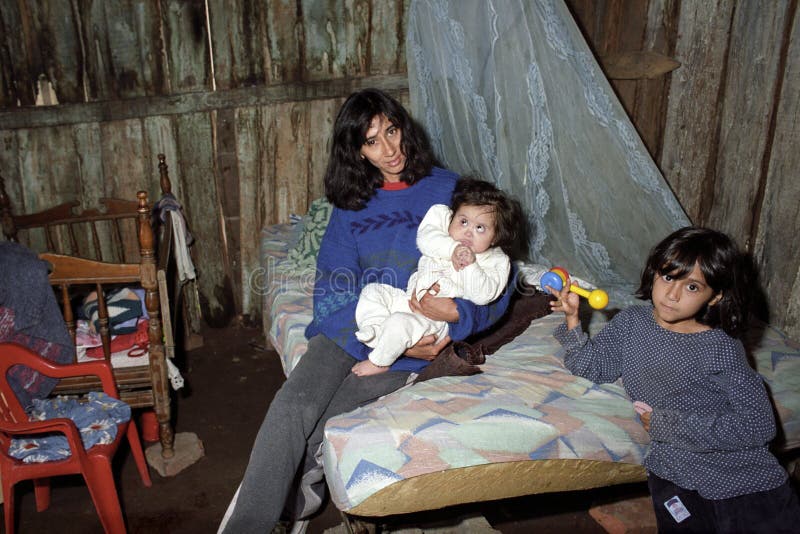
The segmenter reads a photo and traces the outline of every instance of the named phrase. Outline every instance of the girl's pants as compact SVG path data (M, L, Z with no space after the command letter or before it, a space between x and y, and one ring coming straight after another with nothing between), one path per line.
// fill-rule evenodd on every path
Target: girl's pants
M322 442L325 423L330 418L350 411L398 389L405 384L410 373L396 371L363 377L356 376L350 371L356 360L325 336L319 335L310 340L307 351L276 394L259 429L243 479L231 502L218 531L230 534L270 532L280 518L284 506L291 498L293 511L308 516L319 508L324 490L321 467L315 459Z
M704 499L696 491L684 489L651 473L648 473L648 484L653 502L659 533L795 533L800 531L800 503L789 481L774 489L726 499ZM679 498L683 506L691 515L679 523L668 510L668 503L676 506L674 499L675 495Z
M356 337L372 349L368 357L371 362L380 366L389 366L409 348L413 346L425 335L434 334L437 339L441 339L448 334L448 324L443 321L435 321L412 311L408 304L409 297L405 291L386 284L370 283L363 288L360 294L355 313L357 323L359 327Z

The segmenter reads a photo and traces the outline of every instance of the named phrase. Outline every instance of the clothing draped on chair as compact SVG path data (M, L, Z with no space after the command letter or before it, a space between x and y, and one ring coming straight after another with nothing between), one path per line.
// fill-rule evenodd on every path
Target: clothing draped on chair
M415 118L425 126L438 157L445 166L463 174L478 173L521 200L533 228L529 245L531 261L546 265L560 265L577 275L611 291L613 299L626 299L632 291L650 248L667 234L689 222L621 106L562 0L413 0L410 6L407 40L411 101Z
M70 363L74 356L75 348L48 280L48 271L46 263L38 258L36 253L24 246L13 242L1 242L0 247L0 331L0 342L14 342L27 347L55 363ZM12 368L9 382L24 408L30 407L33 398L45 398L57 383L55 379L43 376L28 367L17 366Z

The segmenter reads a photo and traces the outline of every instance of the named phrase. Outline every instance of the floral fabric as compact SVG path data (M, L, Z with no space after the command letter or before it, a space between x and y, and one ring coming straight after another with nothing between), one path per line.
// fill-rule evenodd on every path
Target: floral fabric
M68 418L74 421L80 432L84 447L87 450L96 445L112 443L116 437L119 424L130 420L131 410L127 404L102 392L90 392L85 403L59 396L51 399L34 399L30 415L31 421L43 421L56 418ZM72 456L66 437L60 433L35 435L28 438L16 438L12 440L8 451L11 456L27 463L34 463L60 460Z

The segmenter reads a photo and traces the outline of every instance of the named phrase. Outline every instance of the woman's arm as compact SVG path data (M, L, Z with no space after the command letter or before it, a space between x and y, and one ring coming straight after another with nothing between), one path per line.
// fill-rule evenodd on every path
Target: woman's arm
M441 320L449 323L449 337L457 341L463 340L471 335L482 331L490 327L506 313L515 284L508 282L500 298L488 305L477 305L470 301L459 298L441 298L427 294L420 300L411 297L409 304L412 310L434 320ZM514 280L516 275L516 269L512 269L509 280ZM434 283L433 290L438 290L438 285Z
M508 308L514 290L517 271L514 266L507 278L505 287L499 298L487 305L478 305L468 300L459 298L453 299L455 304L458 316L457 322L448 320L449 326L449 333L453 340L459 341L465 339L471 335L488 329L504 316Z
M350 230L344 223L339 209L333 209L325 234L322 239L317 260L317 267L313 298L313 320L307 333L309 337L321 331L326 323L346 324L355 318L355 309L360 291L361 273L355 241L351 238Z
M774 439L776 428L772 408L761 377L749 367L742 344L737 341L735 353L727 351L729 355L718 358L707 372L715 389L723 391L728 400L710 415L654 408L650 420L650 435L653 440L669 443L688 450L699 451L724 450L730 451L762 446Z

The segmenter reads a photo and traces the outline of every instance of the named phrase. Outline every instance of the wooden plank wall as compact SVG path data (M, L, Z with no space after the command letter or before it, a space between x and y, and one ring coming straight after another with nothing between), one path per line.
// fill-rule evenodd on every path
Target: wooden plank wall
M384 88L406 103L404 0L298 0L207 2L177 0L145 1L61 2L37 1L0 3L0 144L0 170L14 206L26 213L76 198L90 208L103 196L133 198L140 188L158 194L157 153L166 153L175 196L181 201L196 243L191 250L199 273L198 284L204 318L212 325L226 324L236 312L256 320L260 315L260 296L249 278L258 269L259 229L266 224L288 221L290 213L304 214L310 202L323 194L322 177L327 159L328 139L336 112L346 96L354 90L372 85ZM50 82L59 106L30 109L47 89L37 93L40 80Z
M682 65L670 75L652 80L611 80L617 92L657 163L693 222L725 231L752 255L767 308L758 310L795 339L800 339L800 214L799 143L800 83L797 0L716 0L712 1L674 0L607 0L603 1L569 0L569 6L598 55L640 50L659 52L678 60Z
M205 319L212 325L225 323L236 312L254 319L260 315L260 297L248 277L258 269L258 230L265 224L287 220L290 213L303 213L310 201L322 194L321 180L331 125L343 97L359 87L380 86L407 101L404 38L406 0L244 0L206 3L182 0L78 2L0 2L0 168L13 201L28 211L78 197L86 207L102 196L131 196L142 186L157 192L156 153L166 152L176 190L197 240L194 250ZM648 79L616 79L611 82L650 151L693 221L727 231L752 253L768 298L771 321L800 340L800 243L796 237L800 183L797 178L799 97L797 0L565 0L601 60L623 52L651 51L675 58L682 65L671 74ZM41 82L51 82L59 106L32 109Z

